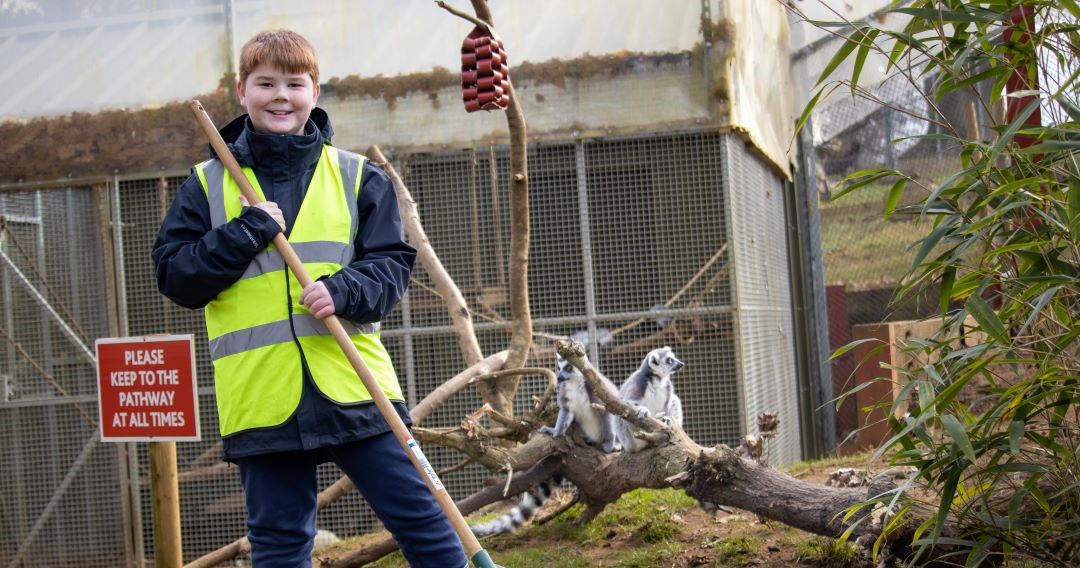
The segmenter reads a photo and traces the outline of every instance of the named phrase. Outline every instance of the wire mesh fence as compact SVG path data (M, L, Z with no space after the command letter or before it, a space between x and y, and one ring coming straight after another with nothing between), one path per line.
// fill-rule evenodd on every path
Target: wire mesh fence
M0 427L5 441L0 447L0 492L4 503L0 510L0 561L13 566L17 559L31 566L46 558L45 565L120 565L124 562L118 465L114 449L98 443L93 338L109 335L105 261L98 213L104 193L87 188L64 188L52 191L0 195L0 372L3 378L3 398L0 404Z
M532 236L529 281L536 342L529 366L554 366L551 337L585 333L593 362L618 385L633 372L650 350L668 344L687 365L674 379L685 409L685 429L699 444L733 443L754 431L757 411L781 411L782 431L769 454L775 464L799 459L799 439L782 180L736 136L703 130L533 144L529 149ZM189 561L245 535L245 511L237 467L221 461L212 374L201 313L175 306L157 292L150 252L159 224L185 176L118 179L107 187L35 191L0 195L3 222L0 318L5 336L0 360L6 395L0 406L0 427L9 441L0 450L4 506L0 511L0 564L119 566L134 558L153 558L149 454L145 444L98 444L94 359L81 350L98 336L194 333L203 441L177 444L184 558ZM505 146L395 156L394 161L417 202L429 239L471 306L482 351L490 355L509 346L509 151ZM465 367L447 312L423 267L417 266L407 299L384 321L383 336L412 405ZM379 522L355 491L319 514L318 527L342 536L371 531ZM454 426L483 403L475 392L467 389L424 420L427 427ZM450 493L458 499L478 490L491 473L472 464L444 477ZM525 412L547 384L542 377L523 378L514 413ZM438 470L460 464L460 453L430 446L426 454ZM319 489L329 487L341 475L333 465L319 469Z
M793 320L784 198L782 179L762 164L752 153L750 147L736 137L727 138L723 164L730 198L731 237L735 280L732 290L737 296L737 345L741 378L737 385L742 389L744 432L756 432L757 416L763 412L777 413L780 419L777 438L771 440L768 457L772 465L784 465L800 458L799 418L795 363L795 333Z
M730 258L722 251L727 232L720 161L726 138L716 134L694 134L541 144L529 149L532 248L529 267L530 297L536 331L552 335L568 335L589 330L598 339L590 348L594 363L617 384L638 367L647 351L669 343L689 366L676 379L687 405L687 430L701 443L732 442L742 433L730 285L726 272ZM497 190L508 175L508 152L503 147L410 156L400 161L406 183L415 197L433 245L472 305L485 352L505 348L509 337L509 305L504 245L509 239L509 203ZM409 305L410 323L404 328L422 336L412 339L432 344L443 336L438 356L418 367L419 391L427 392L462 366L444 306L436 298L422 269L415 271ZM452 425L477 404L478 400L453 400L430 420L434 426ZM531 365L552 366L554 356L550 340L540 337ZM543 386L538 380L531 385L538 395Z
M830 316L831 348L836 349L851 340L851 325L918 319L934 314L939 301L933 289L903 301L894 301L898 283L911 266L915 251L909 247L933 228L915 216L897 215L884 219L884 203L892 182L865 187L831 201L831 193L846 175L863 169L894 168L914 176L917 182L910 184L898 207L911 204L940 180L960 167L960 149L939 138L913 138L941 133L951 127L963 134L970 131L983 111L972 92L962 90L948 94L932 106L902 75L895 75L869 90L871 98L843 99L817 110L812 117L821 202L822 242ZM833 360L833 391L838 394L854 387L849 380L855 365L852 352ZM849 399L837 412L837 432L840 440L854 429L857 421L855 403ZM934 81L932 74L922 81Z

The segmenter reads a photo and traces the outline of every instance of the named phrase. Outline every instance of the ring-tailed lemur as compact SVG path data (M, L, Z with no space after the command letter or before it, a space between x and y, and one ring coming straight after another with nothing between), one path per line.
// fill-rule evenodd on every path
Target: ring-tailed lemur
M613 450L615 439L608 413L593 406L602 402L586 381L582 373L562 357L557 355L556 362L558 369L557 379L558 383L557 400L559 411L554 428L546 426L539 427L539 432L550 434L554 437L565 435L570 426L576 423L586 442L599 448L607 454ZM617 392L613 383L604 376L597 374L613 395Z
M638 369L628 377L619 390L620 398L634 408L640 418L650 415L668 421L682 427L683 418L681 401L675 393L671 375L682 368L684 364L676 358L671 348L666 346L652 351L646 356ZM646 447L647 443L634 437L634 425L616 416L612 416L616 438L616 447L633 453Z
M559 411L555 426L542 426L538 431L555 436L564 436L571 426L576 424L586 442L599 448L606 453L612 451L615 440L609 413L592 406L594 402L601 403L600 399L595 395L580 371L561 356L556 355L558 389L557 400ZM508 513L496 519L470 526L477 537L484 537L513 531L529 520L546 501L563 479L559 476L553 476L539 485L536 490L526 493L518 504ZM618 390L608 378L598 374L605 386L614 395Z
M510 512L492 520L470 525L470 529L478 538L496 535L514 531L530 519L543 505L550 497L555 488L562 482L561 476L556 475L542 482L536 489L526 492L519 503Z

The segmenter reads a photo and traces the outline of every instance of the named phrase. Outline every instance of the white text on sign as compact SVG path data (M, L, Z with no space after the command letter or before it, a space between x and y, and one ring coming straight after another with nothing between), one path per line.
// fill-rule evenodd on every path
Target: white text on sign
M164 362L164 349L150 349L148 350L129 350L124 352L124 363L127 365L158 365Z
M130 371L112 371L110 374L110 380L111 386L134 386L137 384L141 386L172 386L179 385L179 372L175 369L158 369L160 370Z
M186 425L185 417L183 411L171 411L169 412L117 412L113 414L112 426L117 428L138 427L147 427L151 426L158 427L182 427Z

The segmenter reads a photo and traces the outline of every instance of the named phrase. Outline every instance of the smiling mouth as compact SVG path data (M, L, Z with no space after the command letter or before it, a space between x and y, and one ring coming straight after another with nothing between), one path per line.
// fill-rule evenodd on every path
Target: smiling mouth
M271 114L275 116L287 116L291 114L291 111L267 111Z

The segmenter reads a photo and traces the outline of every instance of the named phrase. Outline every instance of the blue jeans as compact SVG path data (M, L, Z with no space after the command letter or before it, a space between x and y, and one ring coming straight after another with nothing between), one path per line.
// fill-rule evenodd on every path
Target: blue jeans
M240 458L238 462L247 506L252 562L254 568L310 568L316 517L317 488L316 469L321 451L326 452L354 483L385 527L390 531L410 565L415 568L456 568L468 566L458 537L417 471L391 432L360 441L318 450L276 453Z

